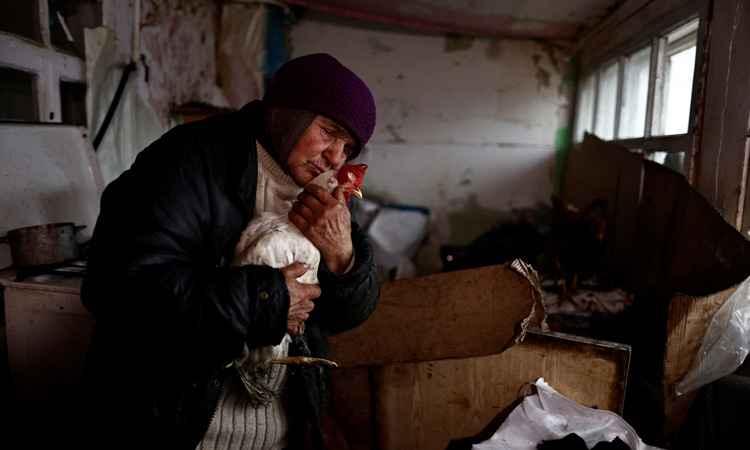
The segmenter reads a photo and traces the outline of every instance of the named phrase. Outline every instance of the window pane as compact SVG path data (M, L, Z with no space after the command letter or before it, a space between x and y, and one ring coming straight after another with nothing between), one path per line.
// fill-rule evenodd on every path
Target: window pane
M621 104L618 138L623 139L644 137L646 118L651 50L651 46L646 46L627 57L625 64L623 86L623 92Z
M101 0L49 0L50 37L53 46L57 48L71 53L80 57L85 57L84 38L84 28L96 28L102 24L102 15Z
M12 69L4 68L0 68L0 120L5 121L38 121L38 116L37 103L35 97L35 78L32 74Z
M690 123L691 113L690 109L695 61L698 25L697 19L667 35L663 42L665 46L663 66L663 72L660 77L661 81L656 91L658 95L655 100L655 110L653 128L653 135L664 135L683 134L688 132Z
M680 173L683 173L685 152L666 152L655 151L651 152L645 152L645 158L655 162Z
M666 109L664 121L664 134L666 135L687 133L689 128L692 86L696 47L695 46L674 55L669 58L670 64L668 83L668 91L665 96L666 105Z
M24 0L5 0L0 3L0 31L16 34L39 42L41 41L39 22L39 14L36 1Z
M62 123L69 124L82 125L86 125L86 119L85 98L86 88L85 84L64 82L60 81L60 89L62 113Z
M592 132L593 115L595 92L595 77L593 74L586 77L580 82L579 89L578 100L576 108L576 125L573 140L578 143L583 141L584 131Z
M615 63L608 66L603 69L600 74L595 123L595 134L600 138L604 140L614 140L615 118L617 99L617 94L619 75L619 64Z

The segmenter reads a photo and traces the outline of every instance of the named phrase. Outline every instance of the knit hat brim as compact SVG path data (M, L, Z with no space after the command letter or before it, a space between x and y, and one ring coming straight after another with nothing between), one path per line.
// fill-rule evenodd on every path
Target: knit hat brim
M356 157L369 140L374 130L376 119L376 109L373 96L366 84L355 74L330 55L323 53L317 53L296 58L285 63L276 73L269 88L263 98L263 102L267 107L276 106L307 109L333 120L345 128L352 136L357 144L355 151L348 159Z

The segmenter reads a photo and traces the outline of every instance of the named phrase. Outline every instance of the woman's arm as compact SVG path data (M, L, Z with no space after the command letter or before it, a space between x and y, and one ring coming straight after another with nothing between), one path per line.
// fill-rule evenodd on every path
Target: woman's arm
M226 242L240 234L230 229L243 226L234 191L222 166L205 148L210 144L185 133L165 136L141 153L132 168L108 186L102 198L101 211L94 233L87 275L82 291L83 302L105 326L138 332L138 342L151 342L153 347L147 351L163 352L165 358L188 358L226 364L239 354L245 342L252 348L280 342L286 330L289 297L284 277L279 270L261 266L221 267L219 261Z

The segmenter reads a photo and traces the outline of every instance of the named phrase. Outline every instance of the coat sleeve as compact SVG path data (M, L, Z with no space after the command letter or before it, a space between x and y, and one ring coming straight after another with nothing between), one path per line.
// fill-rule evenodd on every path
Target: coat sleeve
M169 133L141 153L132 167L106 188L101 201L101 209L92 240L86 279L82 288L82 300L103 327L128 333L132 343L155 358L194 361L196 365L225 364L239 354L246 341L251 348L278 343L284 336L289 305L289 296L282 273L269 267L251 266L231 268L220 265L220 260L227 248L236 242L245 220L238 210L239 200L236 187L227 176L232 164L210 155L219 145L188 133Z
M380 285L376 267L373 261L373 249L365 232L353 220L352 225L352 239L355 252L355 263L351 270L342 276L336 276L327 269L323 261L319 270L319 277L322 293L320 298L315 301L315 308L312 313L318 322L327 330L334 333L348 330L357 326L363 322L371 315L375 308L380 294Z

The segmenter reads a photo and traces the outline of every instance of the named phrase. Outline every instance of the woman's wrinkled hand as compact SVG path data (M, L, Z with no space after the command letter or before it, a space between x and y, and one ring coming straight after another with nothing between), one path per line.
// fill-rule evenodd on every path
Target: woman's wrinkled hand
M337 187L332 194L319 186L310 183L298 196L289 213L289 218L302 232L321 252L321 257L330 271L338 276L345 273L354 255L353 245L351 239L351 219L341 187Z
M314 307L313 299L318 298L321 294L321 290L319 286L312 284L306 284L298 282L297 278L303 275L308 269L304 264L297 262L280 269L285 278L290 298L290 303L287 322L287 332L292 335L296 334L299 324L306 321Z

